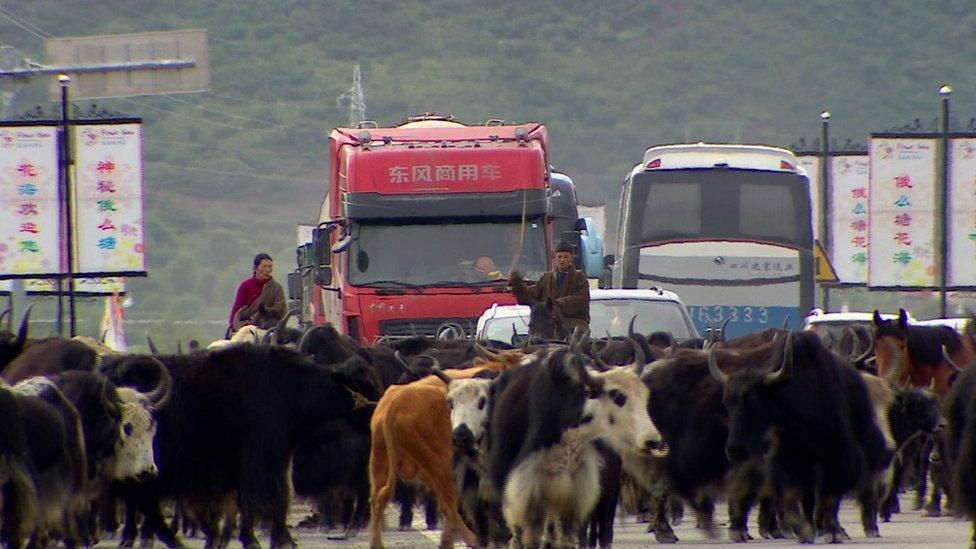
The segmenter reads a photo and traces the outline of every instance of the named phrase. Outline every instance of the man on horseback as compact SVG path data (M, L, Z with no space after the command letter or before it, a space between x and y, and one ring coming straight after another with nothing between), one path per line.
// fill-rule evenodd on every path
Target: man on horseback
M519 304L531 305L535 303L551 301L558 310L566 329L571 332L578 327L581 332L588 331L590 318L589 311L589 284L585 274L573 267L573 255L571 246L565 242L560 242L555 251L555 268L543 274L533 286L528 287L521 283L521 277L511 285Z

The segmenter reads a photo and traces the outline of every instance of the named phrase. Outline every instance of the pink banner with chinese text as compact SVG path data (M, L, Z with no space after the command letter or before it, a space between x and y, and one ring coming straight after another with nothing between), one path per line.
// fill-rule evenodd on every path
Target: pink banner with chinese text
M59 189L58 146L57 128L53 126L8 126L0 128L0 276L50 275L61 272Z
M948 255L947 272L947 285L957 287L976 286L976 219L976 138L957 138L950 141L950 166L948 187L947 248Z
M868 285L876 287L933 287L938 283L937 270L938 251L934 231L936 169L936 140L924 138L904 138L872 137L870 145L869 234Z
M76 162L76 176L74 184L75 244L75 271L81 273L122 274L144 274L147 270L145 246L143 198L142 130L141 123L74 126L74 146Z
M849 284L866 284L868 277L868 259L870 255L868 232L869 164L867 154L836 156L831 158L831 181L830 258L840 283Z

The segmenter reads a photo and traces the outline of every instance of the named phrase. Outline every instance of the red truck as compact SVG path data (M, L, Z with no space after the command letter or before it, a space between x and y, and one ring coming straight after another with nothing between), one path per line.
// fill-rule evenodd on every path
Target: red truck
M396 127L336 128L330 135L330 183L311 242L298 248L298 269L289 276L289 293L299 307L304 326L328 323L365 344L417 335L444 337L472 337L479 315L494 303L514 304L514 297L505 291L507 273L515 267L532 281L549 269L553 237L550 201L561 199L551 189L546 127L540 124L467 126L449 117L427 115L410 118Z

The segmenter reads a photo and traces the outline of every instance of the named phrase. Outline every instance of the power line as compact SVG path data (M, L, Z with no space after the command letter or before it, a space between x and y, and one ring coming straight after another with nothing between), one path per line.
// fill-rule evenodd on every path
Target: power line
M296 101L292 101L278 100L272 101L254 98L246 98L230 96L207 91L206 97L210 99L219 99L243 103L263 104L275 106L288 105L306 105L314 102L310 100ZM320 102L315 104L316 107L328 111L335 112L339 112L344 109L340 106Z
M269 131L273 132L288 131L294 131L321 136L319 132L313 130L291 127L265 128L249 128L190 115L171 110L153 106L147 103L141 102L131 98L125 97L121 99L149 109L172 115L178 117L207 123L215 126L224 127L237 130L250 132L255 131Z
M251 121L265 124L274 128L287 129L294 129L302 131L306 131L305 129L286 126L259 119L231 113L229 113L207 108L182 98L171 95L164 95L162 96L173 101L191 106L199 110L246 121Z
M280 180L307 183L321 184L322 180L317 180L294 177L252 173L218 170L181 165L175 165L164 162L154 161L151 165L160 167L183 170L194 171L218 175L239 176L273 180Z
M133 103L142 107L179 117L207 123L212 125L234 129L242 131L246 131L250 129L242 127L198 117L187 115L177 112L153 106L136 100L131 98L126 97L120 99Z
M154 143L175 145L195 148L199 148L216 150L232 152L237 151L246 151L265 152L272 153L276 156L280 156L299 157L313 159L323 159L324 155L282 152L268 148L265 149L253 147L236 146L232 147L222 147L214 145L209 145L200 143L183 141L162 139L146 136L145 139Z
M19 20L12 14L1 7L0 8L0 14L5 18L23 30L31 34L40 39L45 40L53 35L30 23L25 20Z

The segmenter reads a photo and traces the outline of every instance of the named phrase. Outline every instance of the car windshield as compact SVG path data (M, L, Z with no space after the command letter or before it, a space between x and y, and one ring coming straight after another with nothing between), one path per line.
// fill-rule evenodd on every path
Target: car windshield
M350 249L350 282L355 285L413 288L427 286L468 286L491 283L504 283L511 268L519 270L527 280L535 280L547 270L544 224L536 218L523 224L519 221L460 223L398 224L355 224L352 228L353 245Z
M849 327L856 325L862 325L872 330L874 329L873 321L869 320L837 320L839 321L819 322L814 322L810 324L808 330L812 331L825 340L829 337L838 340L843 336L843 332Z
M513 341L513 329L520 337L528 334L527 318L517 317L507 317L505 318L495 318L486 321L481 337L484 339L505 342L518 343Z
M663 301L632 299L603 299L590 301L590 329L593 337L604 337L608 331L613 336L626 336L630 320L636 313L637 319L634 329L646 335L657 331L670 332L674 338L685 339L694 337L679 304L672 301Z

